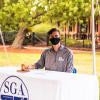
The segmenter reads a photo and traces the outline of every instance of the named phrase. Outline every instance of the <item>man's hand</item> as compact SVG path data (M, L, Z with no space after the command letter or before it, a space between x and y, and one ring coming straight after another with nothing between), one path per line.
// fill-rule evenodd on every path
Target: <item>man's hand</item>
M21 64L21 71L30 71L28 70L34 69L34 65L30 65L29 67L29 65Z
M29 71L29 66L24 65L26 64L21 64L21 71Z

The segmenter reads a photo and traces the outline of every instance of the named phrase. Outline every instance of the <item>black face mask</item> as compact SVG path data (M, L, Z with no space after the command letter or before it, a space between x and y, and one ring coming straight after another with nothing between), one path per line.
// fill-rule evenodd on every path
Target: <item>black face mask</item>
M60 38L51 38L50 40L53 45L57 45L60 41Z

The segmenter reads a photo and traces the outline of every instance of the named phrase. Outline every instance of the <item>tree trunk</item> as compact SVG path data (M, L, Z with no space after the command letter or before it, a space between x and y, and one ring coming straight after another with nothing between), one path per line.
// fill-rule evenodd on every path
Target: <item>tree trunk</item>
M57 26L59 29L60 25L60 21L57 21Z
M100 15L98 18L98 35L100 35Z
M4 0L0 0L0 10L4 5Z
M21 27L18 32L15 38L14 42L13 42L11 47L14 48L20 48L18 49L23 48L23 42L25 38L25 34L29 31L25 28L27 27Z

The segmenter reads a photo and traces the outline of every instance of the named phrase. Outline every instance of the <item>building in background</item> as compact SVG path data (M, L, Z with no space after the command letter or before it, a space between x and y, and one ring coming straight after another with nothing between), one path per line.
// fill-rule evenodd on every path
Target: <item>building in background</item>
M68 38L76 39L80 39L84 37L84 38L89 39L93 38L92 37L92 34L91 29L92 31L91 26L91 19L90 18L86 19L88 18L82 18L82 23L76 22L78 23L72 24L70 23L66 25L66 29L64 30L67 32L65 32ZM96 38L96 42L100 43L100 17L95 17L95 30Z

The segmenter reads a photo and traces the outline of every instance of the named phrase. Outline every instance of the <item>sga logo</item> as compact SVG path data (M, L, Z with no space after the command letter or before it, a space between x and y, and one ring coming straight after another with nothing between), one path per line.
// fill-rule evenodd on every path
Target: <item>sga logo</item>
M18 78L20 77L14 76L10 76L6 78L2 84L0 88L0 100L29 100L29 94L26 86L22 80L23 79Z

